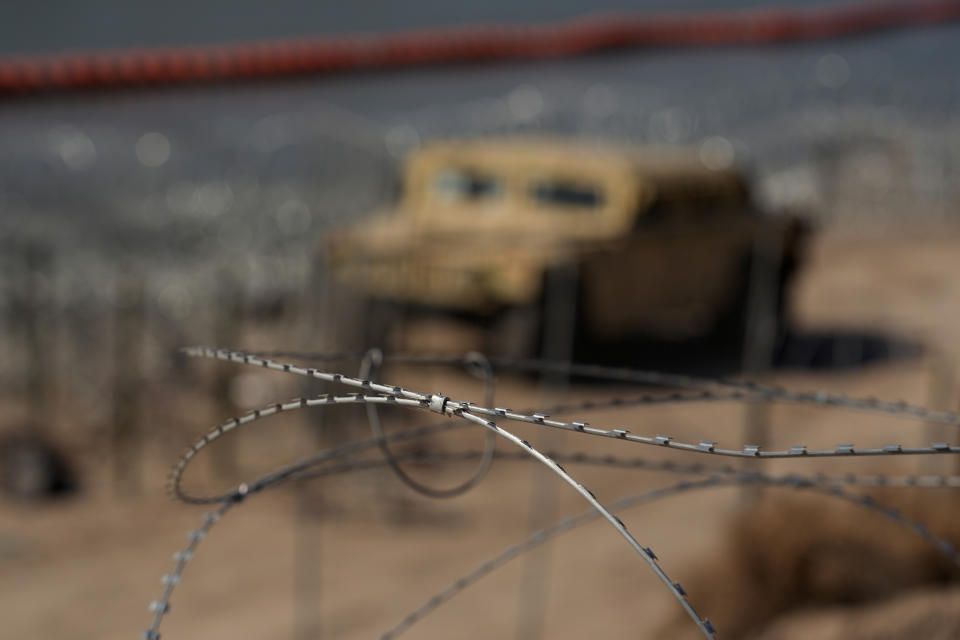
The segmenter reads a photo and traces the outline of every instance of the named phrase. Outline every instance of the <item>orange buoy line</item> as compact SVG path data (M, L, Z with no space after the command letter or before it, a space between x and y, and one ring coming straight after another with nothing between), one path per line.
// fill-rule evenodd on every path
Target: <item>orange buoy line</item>
M209 46L198 46L21 56L0 58L0 93L9 95L49 90L141 86L419 66L438 64L561 57L614 48L704 46L781 43L856 35L881 30L941 23L960 19L960 0L910 0L895 2L874 2L804 8L780 7L674 13L593 15L556 23L529 25L485 25L414 30L397 33L322 37Z

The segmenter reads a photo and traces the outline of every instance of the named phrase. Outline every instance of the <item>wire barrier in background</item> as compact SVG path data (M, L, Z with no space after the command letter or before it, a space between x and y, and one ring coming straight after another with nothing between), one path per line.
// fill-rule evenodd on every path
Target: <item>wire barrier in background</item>
M785 7L646 14L640 13L592 15L563 22L531 25L495 25L423 29L392 34L336 36L228 45L13 57L0 61L0 93L25 93L46 90L150 85L320 73L472 62L563 57L616 48L739 45L781 43L831 38L952 21L960 17L960 3L956 0L918 0L914 1L856 3L799 8Z
M326 362L361 360L360 374L357 378L241 352L196 347L183 350L190 356L214 358L305 376L361 390L351 394L304 397L258 409L214 428L189 448L171 470L169 488L172 496L187 503L216 505L198 529L189 533L189 545L174 554L175 568L163 578L164 588L159 599L150 604L155 618L143 638L158 640L160 624L170 609L170 598L199 543L226 512L256 493L292 480L310 479L387 466L414 491L432 497L450 497L461 494L480 483L494 459L538 461L578 492L591 507L586 512L536 532L482 564L430 598L382 635L384 639L397 637L443 603L500 566L553 537L598 518L604 518L661 580L706 638L717 634L709 620L700 616L687 601L685 590L664 572L654 551L634 538L615 512L681 494L715 487L744 485L782 487L836 498L884 515L934 546L951 562L960 567L960 555L951 543L934 535L922 524L876 502L872 497L851 492L847 487L960 487L960 475L764 474L730 466L540 451L502 426L503 422L514 421L708 455L759 458L894 456L910 453L935 454L960 453L960 447L938 442L926 447L911 447L895 444L869 448L841 445L831 450L812 450L800 444L785 451L763 451L749 444L739 449L722 449L715 442L681 443L666 435L639 436L622 429L599 429L581 421L565 422L550 419L547 413L483 406L433 393L423 393L371 380L385 361L465 367L485 384L485 404L494 405L494 373L499 370L530 371L558 371L616 381L629 381L689 391L643 394L635 397L559 405L548 410L556 414L607 408L709 401L786 402L825 407L840 407L960 426L960 414L942 411L934 412L907 404L855 398L822 392L794 392L776 387L731 380L711 379L617 368L487 357L473 352L464 356L410 355L386 356L377 349L363 354L310 354L274 351L271 355ZM184 493L180 481L189 463L200 451L230 431L275 414L302 408L335 405L364 405L373 436L320 451L219 495L201 496ZM562 464L599 466L665 472L697 477L604 504L587 488L566 471ZM484 428L487 439L481 451L395 453L389 445L470 425ZM470 480L452 489L436 489L412 480L400 466L404 461L475 461L479 464ZM452 420L384 434L377 410L379 406L397 406L439 414ZM517 451L495 452L497 435L517 446ZM355 457L375 447L383 455L379 458Z

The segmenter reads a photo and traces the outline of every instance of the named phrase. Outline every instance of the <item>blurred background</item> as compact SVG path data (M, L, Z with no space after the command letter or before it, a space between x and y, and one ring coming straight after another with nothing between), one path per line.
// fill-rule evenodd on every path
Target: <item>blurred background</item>
M885 28L831 37L756 36L778 5L761 1L452 3L167 2L162 6L99 1L6 4L0 11L0 617L12 638L132 638L146 628L171 557L204 512L166 498L163 478L176 456L214 425L262 405L328 389L280 374L184 357L179 347L202 344L258 351L355 352L366 347L456 353L471 350L755 379L957 410L960 294L960 87L954 62L960 52L957 2L895 3ZM315 481L253 499L210 534L174 595L163 637L361 638L382 632L459 575L528 533L584 506L544 471L504 461L477 490L455 501L431 501L402 487L386 471ZM954 637L959 632L957 569L882 519L773 490L714 489L643 507L623 517L727 637ZM609 530L596 523L516 562L454 600L409 632L412 637L682 637L695 631L653 576L631 561ZM199 62L194 76L122 72L128 48L168 55L257 41L351 43L320 38L452 27L617 24L619 11L676 36L598 45L578 55L468 53L456 60L303 65L232 74ZM945 428L846 412L727 403L578 412L577 417L642 433L768 446L953 442ZM508 225L443 227L446 216L476 217L476 200L501 188L483 180L519 181L510 144L472 161L469 148L419 175L407 161L445 141L547 141L567 146L534 150L521 171L552 182L541 201L504 206L505 217L577 205L616 214L618 192L649 183L685 203L623 206L637 220L601 239L572 238L568 212L524 235ZM216 443L187 474L186 485L202 493L225 489L317 448L367 435L360 411L316 409L274 418ZM671 294L705 278L718 262L730 265L718 299L685 301L714 311L723 325L692 332L580 333L597 282L616 281L614 300L653 301L654 277ZM407 284L385 285L367 266L415 264L441 243L440 257L483 255L487 272L541 254L527 269L534 290L483 307L430 301L427 272L400 266ZM498 370L497 406L527 407L648 392L647 388L525 375ZM483 383L459 368L390 365L381 376L393 384L483 402ZM951 474L953 459L926 456L888 460L766 463L763 470ZM883 495L945 537L960 538L949 489ZM575 468L604 502L671 481L655 473ZM637 149L659 182L636 175L582 191L562 181L609 175L592 154ZM648 452L519 428L538 447L629 456ZM657 270L585 264L582 255L635 255L637 238L652 237ZM470 475L469 462L415 465L416 477L447 487ZM731 43L682 21L718 19L741 10ZM480 448L481 436L466 431L417 445L432 451ZM739 204L722 203L703 175L724 174ZM816 12L828 25L834 3L802 2L784 9ZM703 249L699 241L735 231L740 240ZM389 414L388 430L406 428L416 417ZM448 173L465 165L484 174L471 182ZM474 303L476 277L457 291ZM347 358L337 369L355 376L359 362ZM683 148L684 170L665 161ZM757 231L771 226L795 229L785 236ZM401 222L374 233L375 218ZM444 264L455 273L475 274L475 267ZM244 44L245 55L276 55ZM690 279L674 275L696 261ZM651 459L684 459L660 450Z

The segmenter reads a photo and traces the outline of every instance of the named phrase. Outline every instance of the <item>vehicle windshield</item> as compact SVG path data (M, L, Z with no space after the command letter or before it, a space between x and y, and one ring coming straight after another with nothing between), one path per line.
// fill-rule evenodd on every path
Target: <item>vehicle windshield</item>
M494 198L502 193L503 189L499 179L491 175L467 169L450 168L438 174L434 182L434 188L441 199L449 201L458 200L476 201Z
M532 197L540 203L572 210L594 209L600 207L603 203L603 195L599 188L595 186L562 181L537 182L531 189Z

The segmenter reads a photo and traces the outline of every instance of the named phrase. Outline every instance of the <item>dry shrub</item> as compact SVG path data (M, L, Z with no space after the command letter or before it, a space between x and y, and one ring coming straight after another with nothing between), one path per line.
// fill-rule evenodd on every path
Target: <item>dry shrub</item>
M758 500L741 508L728 525L720 553L707 561L683 581L697 610L710 616L724 638L758 638L775 619L798 610L855 605L890 599L906 591L930 585L945 585L960 578L960 569L932 544L883 515L845 502L813 494L788 494L779 490L766 490ZM898 508L905 517L924 523L933 534L960 546L960 514L953 508L957 500L948 490L891 489L871 493L881 505ZM660 638L698 637L688 619L677 618L660 632ZM960 610L954 610L953 629L960 621ZM835 637L855 637L848 634Z
M831 640L954 640L960 636L960 587L948 589L925 589L913 590L879 602L852 607L838 607L799 611L783 616L772 623L756 640L807 640L811 638Z

